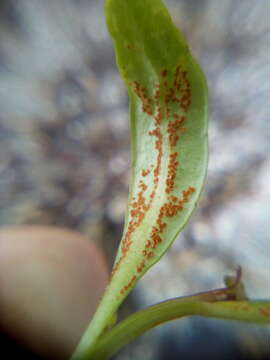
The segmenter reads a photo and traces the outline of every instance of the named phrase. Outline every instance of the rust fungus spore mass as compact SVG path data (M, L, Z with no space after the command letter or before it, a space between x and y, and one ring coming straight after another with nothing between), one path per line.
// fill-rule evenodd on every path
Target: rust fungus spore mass
M140 98L142 106L142 111L148 114L148 115L152 115L153 114L153 110L152 105L153 101L152 100L147 94L146 88L142 86L136 81L135 80L132 84L133 91L134 91L136 95Z
M130 83L131 88L140 100L142 113L153 118L153 127L148 133L150 137L155 138L153 151L157 152L155 164L149 165L149 168L144 168L140 170L141 180L137 183L138 193L132 199L130 205L129 222L121 246L121 254L113 269L112 276L117 272L121 264L127 255L133 242L132 236L135 231L141 224L147 213L152 207L153 203L157 197L157 193L162 192L161 187L164 186L166 200L160 205L155 204L154 206L159 206L156 222L153 226L141 252L142 257L138 261L135 271L138 275L133 275L127 283L120 289L120 294L123 295L131 288L133 283L137 280L146 267L148 261L154 257L156 248L163 242L164 232L167 226L166 219L174 217L181 211L189 200L190 196L195 192L195 187L189 186L178 196L172 194L175 189L175 182L179 165L179 153L176 148L182 134L187 130L185 126L187 113L191 105L192 99L192 91L190 82L188 78L188 73L179 64L173 73L164 68L160 71L159 75L160 79L159 83L154 84L154 91L151 95L145 86L141 85L137 80ZM162 166L168 166L162 173L166 174L165 185L160 184L160 177ZM164 143L170 150L169 159L163 162L164 152ZM149 176L152 177L152 185L146 185L143 179Z

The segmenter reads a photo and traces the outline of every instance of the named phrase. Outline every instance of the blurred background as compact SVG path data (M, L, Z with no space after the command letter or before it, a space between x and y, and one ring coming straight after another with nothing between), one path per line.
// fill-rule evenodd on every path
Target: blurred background
M0 0L0 226L23 224L43 224L61 226L81 231L103 249L109 264L112 264L121 234L128 191L129 171L129 125L127 93L116 69L112 47L104 21L102 0ZM166 0L176 23L185 35L195 56L199 59L208 79L210 103L210 158L207 184L197 212L183 233L164 257L140 282L122 309L122 316L153 303L169 298L223 286L222 281L224 275L233 274L239 264L243 270L243 279L249 296L257 299L270 298L270 275L269 271L270 249L270 160L269 156L270 138L270 0ZM193 318L174 322L149 332L118 354L114 360L213 359L253 359L270 358L269 329L259 326Z

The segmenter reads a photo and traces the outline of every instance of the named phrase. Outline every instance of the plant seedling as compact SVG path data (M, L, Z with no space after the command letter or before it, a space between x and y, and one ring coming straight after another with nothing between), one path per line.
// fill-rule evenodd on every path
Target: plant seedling
M225 288L166 301L135 313L119 324L114 325L117 309L142 276L161 258L186 224L197 205L205 179L207 167L207 132L208 110L207 87L205 77L200 67L191 54L188 45L174 24L162 0L106 0L105 11L108 28L112 38L119 71L127 87L130 100L131 166L130 188L123 235L116 257L108 287L92 320L73 355L71 360L105 359L132 340L146 331L164 322L188 315L197 315L262 323L270 323L270 302L251 302L246 299L239 270L236 277L226 279Z

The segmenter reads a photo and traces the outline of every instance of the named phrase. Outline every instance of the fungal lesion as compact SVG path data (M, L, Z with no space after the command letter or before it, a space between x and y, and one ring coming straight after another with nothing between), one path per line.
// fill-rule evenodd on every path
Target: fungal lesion
M141 170L141 174L144 178L145 177L149 174L151 170L149 169L143 169Z
M146 87L144 87L141 85L140 85L138 81L135 81L131 83L131 87L134 92L139 98L141 102L141 106L142 112L146 113L146 114L151 116L153 113L153 102L149 95L148 94Z
M154 255L154 251L158 245L162 243L163 239L162 237L164 230L167 226L166 219L168 218L175 217L183 208L185 203L188 202L191 195L195 190L195 188L190 186L188 189L182 191L182 196L180 197L174 196L170 196L166 202L161 206L159 210L158 217L155 224L152 228L150 236L150 240L146 240L145 246L142 252L142 254L146 260L151 259Z
M187 117L192 101L192 91L187 72L179 64L172 73L164 67L159 74L159 82L154 85L154 89L152 94L136 80L130 83L131 89L139 99L141 112L146 116L146 121L152 121L152 128L148 131L156 156L155 164L144 167L139 171L140 177L137 181L137 193L130 201L129 219L121 246L121 252L113 270L113 274L117 271L128 253L134 241L133 236L142 223L149 211L155 212L155 222L150 229L149 235L146 239L141 251L141 256L136 265L135 275L119 290L122 295L129 289L131 285L144 271L155 256L158 246L164 242L168 219L175 217L183 210L185 205L196 190L193 186L189 186L180 193L175 184L178 175L181 158L178 145L182 134L188 130ZM163 198L162 204L156 198ZM146 186L145 179L149 180ZM165 156L165 152L170 154Z

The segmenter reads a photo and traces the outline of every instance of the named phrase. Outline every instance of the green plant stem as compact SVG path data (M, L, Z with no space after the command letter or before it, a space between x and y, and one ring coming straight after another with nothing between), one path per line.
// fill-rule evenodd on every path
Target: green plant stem
M120 323L102 337L85 359L97 360L103 360L108 358L124 346L147 331L157 326L169 321L192 315L234 320L264 324L270 324L270 302L256 301L252 302L246 301L237 301L207 302L195 300L187 300L187 298L180 298L166 301L149 307L135 313Z
M187 315L203 315L201 308L197 306L197 303L204 304L208 304L220 301L239 300L246 300L244 287L241 281L241 270L239 268L235 277L225 277L225 283L227 287L219 289L203 292L192 295L169 300L152 306L136 313L132 315L109 331L101 336L94 345L89 346L89 339L86 332L81 342L72 356L72 360L105 359L134 339L142 334L146 331L164 322ZM86 345L84 339L88 340Z

